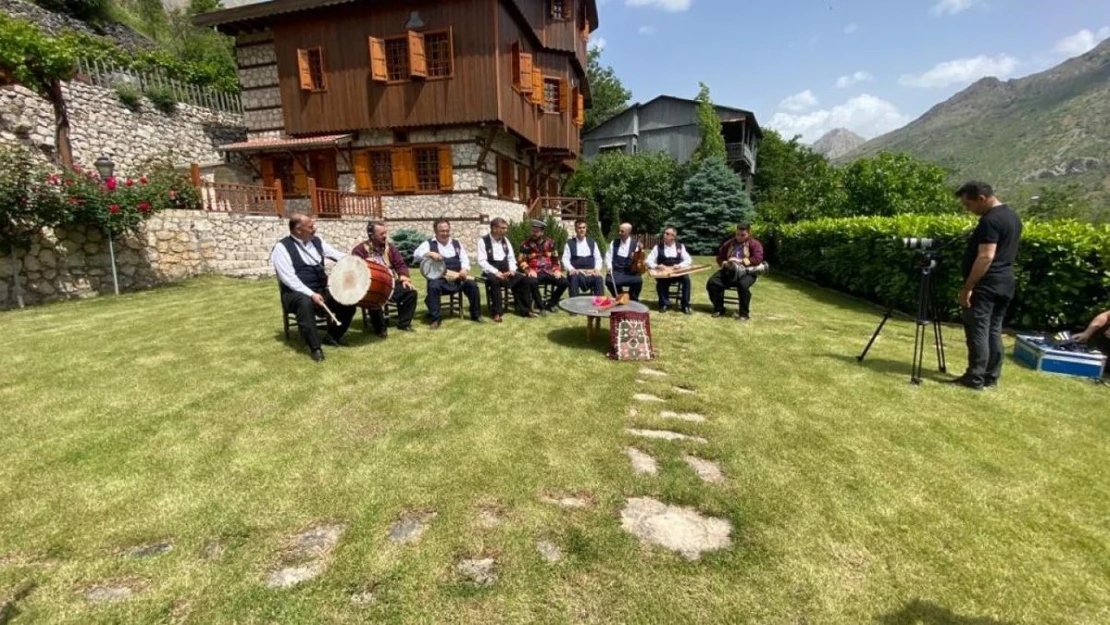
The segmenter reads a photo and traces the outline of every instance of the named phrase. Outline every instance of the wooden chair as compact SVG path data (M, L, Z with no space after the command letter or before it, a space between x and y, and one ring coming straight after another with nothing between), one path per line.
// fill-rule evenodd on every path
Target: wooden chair
M485 285L485 292L488 310L491 317L493 313L492 306L492 299L491 294L494 288L498 288L501 290L504 311L512 310L515 306L515 297L512 291L509 287L507 283L503 282L499 283L499 285L495 287L493 283L486 279L485 274L479 278Z
M393 306L392 302L387 302L382 311L383 313L385 326L388 328L393 317ZM368 331L372 326L370 319L370 309L365 307L360 307L362 315L363 328Z
M462 291L460 290L453 293L440 293L440 303L441 309L446 309L447 312L447 316L454 316L463 317L463 306ZM448 302L445 308L443 302L443 298L448 298Z
M287 341L290 337L290 332L297 324L296 314L286 308L284 299L280 297L281 293L279 285L279 301L282 308L282 313L284 336ZM316 307L314 311L317 328L327 330L328 319L325 312Z

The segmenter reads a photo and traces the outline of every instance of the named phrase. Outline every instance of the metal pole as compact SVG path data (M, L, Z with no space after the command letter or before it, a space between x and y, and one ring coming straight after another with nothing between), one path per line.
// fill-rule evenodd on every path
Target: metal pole
M24 303L19 283L19 265L16 258L17 248L13 243L10 248L10 259L12 271L12 283L15 297L19 308L24 308Z
M109 228L108 239L112 272L114 291L115 295L119 296L119 291L118 278L115 258L114 253L113 236Z

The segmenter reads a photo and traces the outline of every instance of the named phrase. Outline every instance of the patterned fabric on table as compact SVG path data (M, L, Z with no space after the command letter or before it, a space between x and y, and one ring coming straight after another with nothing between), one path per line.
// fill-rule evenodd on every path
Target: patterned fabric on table
M610 350L608 358L618 360L652 360L655 355L651 342L650 317L647 312L617 311L610 315Z

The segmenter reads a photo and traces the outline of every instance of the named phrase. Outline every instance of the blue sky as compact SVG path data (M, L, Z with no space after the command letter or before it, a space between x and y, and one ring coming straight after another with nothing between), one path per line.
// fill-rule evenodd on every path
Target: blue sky
M599 0L600 26L591 41L603 47L602 62L613 67L636 101L645 101L660 94L694 97L700 80L709 84L715 103L753 110L760 123L811 142L830 129L844 126L868 138L900 127L985 75L1011 79L1040 71L1086 51L1110 35L1110 0Z

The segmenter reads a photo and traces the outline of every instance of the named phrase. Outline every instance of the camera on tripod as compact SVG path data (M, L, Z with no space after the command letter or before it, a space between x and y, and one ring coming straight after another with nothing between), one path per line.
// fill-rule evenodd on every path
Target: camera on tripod
M904 249L911 250L927 250L932 249L935 243L935 240L930 238L910 237L902 238L900 240Z

